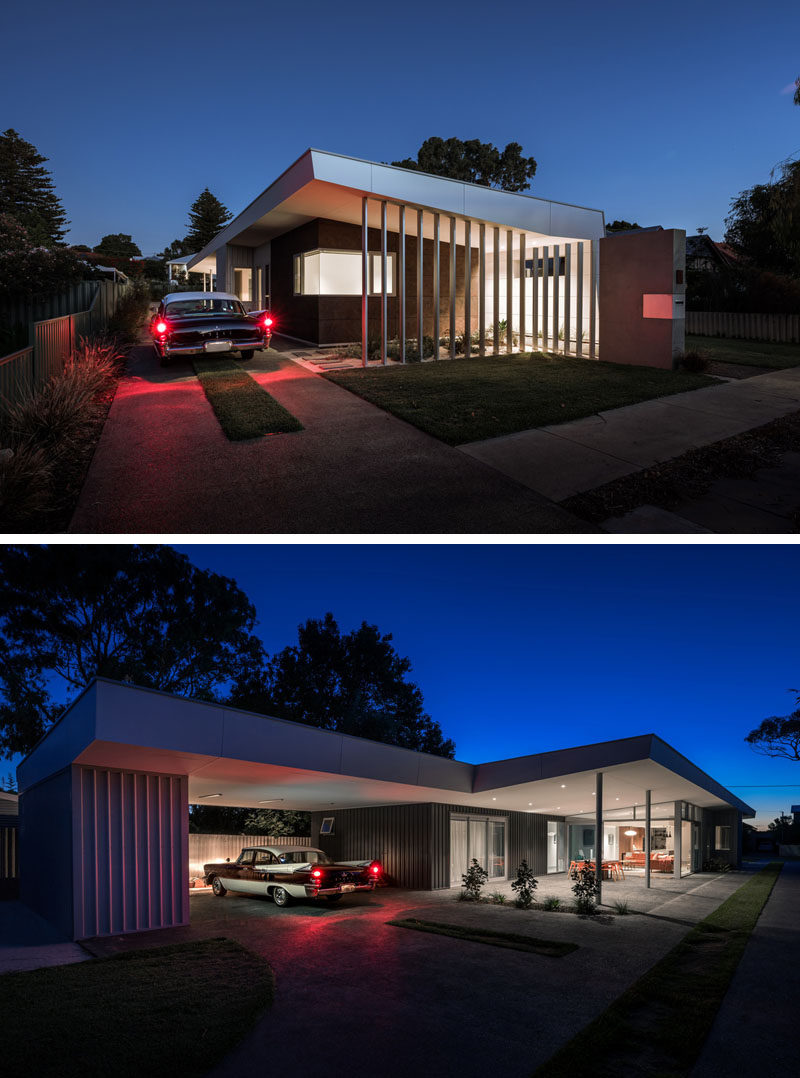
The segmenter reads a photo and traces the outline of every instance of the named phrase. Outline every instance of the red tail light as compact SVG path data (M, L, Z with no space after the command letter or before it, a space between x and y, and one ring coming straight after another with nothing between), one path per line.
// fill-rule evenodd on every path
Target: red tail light
M375 875L379 875L381 871L381 865L378 863L373 863L370 867L370 871Z
M166 333L168 328L167 324L164 320L160 320L156 322L155 329L157 333L162 334Z
M321 878L322 876L322 872L318 869L316 869L311 872L312 877L317 878Z
M266 327L271 327L273 324L273 320L271 316L267 315L263 319L263 325Z

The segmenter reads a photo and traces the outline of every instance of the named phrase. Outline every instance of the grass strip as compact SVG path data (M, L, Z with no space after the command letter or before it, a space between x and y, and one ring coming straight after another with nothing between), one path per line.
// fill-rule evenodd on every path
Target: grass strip
M131 952L108 958L0 976L0 1007L4 1028L14 1033L3 1039L3 1063L6 1074L33 1074L40 1078L77 1078L114 1073L115 1078L189 1078L206 1072L236 1046L274 997L274 976L266 961L229 939L217 938Z
M712 379L702 375L534 353L530 355L449 360L393 367L324 372L323 376L452 446L528 429L556 424L637 402L715 384Z
M793 367L800 364L800 345L791 343L710 337L686 334L685 349L706 353L713 362L724 362L773 369Z
M546 940L519 934L411 918L388 920L387 924L440 935L553 957L561 957L577 949L577 944L566 942Z
M600 1078L627 1073L679 1076L688 1075L700 1053L752 931L783 866L774 862L750 879L713 912L690 931L678 945L547 1062L535 1071L536 1078L573 1078L584 1071L587 1060L591 1059L591 1071Z
M232 441L246 440L261 436L300 431L303 425L255 381L251 376L232 360L221 360L198 357L194 359L194 370L210 404L227 438Z

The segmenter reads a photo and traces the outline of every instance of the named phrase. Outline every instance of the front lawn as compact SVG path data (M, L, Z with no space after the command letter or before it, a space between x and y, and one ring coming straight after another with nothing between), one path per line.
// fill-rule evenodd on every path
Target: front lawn
M0 976L0 1012L7 1035L3 1037L3 1068L8 1075L33 1075L37 1078L81 1078L111 1074L118 1078L191 1078L206 1073L242 1040L260 1013L272 1003L274 977L268 963L229 939L209 940L131 952L109 958Z
M303 425L265 390L233 358L209 359L203 355L194 358L193 364L196 375L227 438L232 441L248 440L261 436L300 431Z
M702 375L555 356L536 355L452 360L383 368L356 369L325 372L327 378L452 446L579 418L637 402L714 384L714 380Z
M791 367L800 364L800 344L784 343L687 335L685 339L685 351L695 350L706 353L713 362L729 363L776 369Z

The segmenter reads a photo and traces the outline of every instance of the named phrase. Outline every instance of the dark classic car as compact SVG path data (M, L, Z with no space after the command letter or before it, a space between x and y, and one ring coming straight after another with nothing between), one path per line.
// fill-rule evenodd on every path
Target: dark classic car
M150 327L155 347L162 365L166 364L170 356L240 352L242 359L252 359L255 350L267 349L271 340L273 320L268 312L247 313L237 296L222 292L184 292L167 294L161 301Z
M204 877L217 897L224 897L227 891L269 896L280 907L289 905L294 898L324 899L330 903L336 902L346 893L374 890L381 874L381 865L376 861L335 862L323 851L315 848L297 847L252 846L243 848L236 862L229 861L204 865Z

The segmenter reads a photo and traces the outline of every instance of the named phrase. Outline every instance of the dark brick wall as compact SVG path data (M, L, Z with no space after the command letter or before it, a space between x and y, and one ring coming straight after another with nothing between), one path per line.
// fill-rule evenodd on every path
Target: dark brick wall
M281 331L291 336L323 344L361 340L361 296L293 296L293 255L318 248L338 250L361 250L361 226L324 219L319 219L272 240L271 249L272 279L272 308ZM416 279L417 238L406 236L406 337L416 338L418 317ZM423 301L425 335L433 336L433 241L424 240ZM444 241L440 245L440 331L443 336L449 334L449 271L450 245ZM464 303L465 248L458 245L456 252L456 333L463 330ZM472 325L477 328L478 296L478 249L473 247L471 258ZM368 321L370 336L379 336L381 305L379 295L369 298ZM388 337L398 337L399 306L396 296L388 298ZM369 229L369 251L376 253L380 251L380 230ZM389 232L386 249L396 255L398 248L398 235Z

